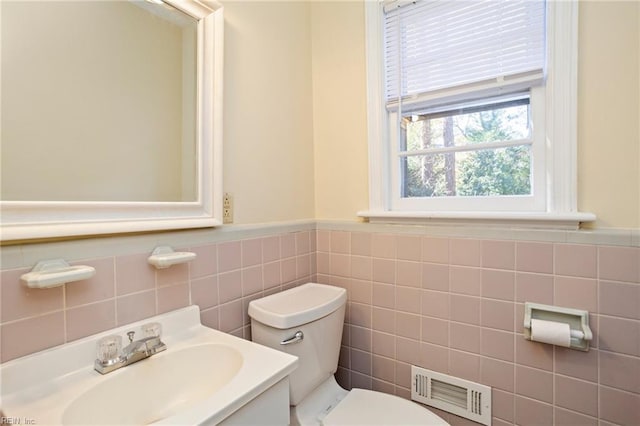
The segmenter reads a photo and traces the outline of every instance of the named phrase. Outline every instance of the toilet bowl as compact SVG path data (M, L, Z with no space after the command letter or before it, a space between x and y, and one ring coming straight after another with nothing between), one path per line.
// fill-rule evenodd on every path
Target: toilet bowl
M291 425L312 425L335 426L359 425L449 425L445 421L427 409L417 404L395 396L379 392L361 389L346 390L340 387L334 377L338 362L347 296L344 288L314 283L309 283L250 302L248 312L251 319L252 341L295 355L299 358L299 366L289 377L290 385Z

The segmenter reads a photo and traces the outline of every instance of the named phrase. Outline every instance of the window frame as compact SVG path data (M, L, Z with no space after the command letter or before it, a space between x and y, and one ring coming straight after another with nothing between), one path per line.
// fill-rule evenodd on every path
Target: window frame
M530 92L530 104L532 120L536 125L530 142L532 163L536 161L536 167L532 167L532 194L515 196L486 196L468 197L462 196L425 198L411 197L401 197L402 174L400 168L400 145L397 140L398 135L395 126L389 126L388 138L390 151L388 160L390 164L390 206L392 211L418 211L423 210L427 207L454 212L471 210L478 211L495 211L494 206L499 205L500 210L517 211L539 211L545 207L544 189L546 185L545 165L544 126L544 117L541 105L544 101L544 87L535 87ZM388 112L388 119L391 124L397 120L398 111Z
M386 108L384 89L383 28L383 1L365 2L366 54L367 66L369 172L369 210L358 212L358 216L368 218L371 222L420 221L425 219L518 221L525 225L532 222L539 226L541 220L548 226L575 228L580 222L596 220L594 214L577 212L577 69L578 39L578 2L574 0L563 2L551 0L547 2L547 77L545 86L531 90L533 114L544 114L544 130L534 129L534 137L543 138L537 142L538 151L532 161L545 161L541 171L537 163L533 171L543 175L542 183L536 181L536 187L543 190L534 204L515 206L509 200L496 210L494 197L481 197L477 200L461 199L449 206L427 207L423 202L443 201L418 199L405 203L398 203L399 188L398 175L394 176L394 148L389 138L394 129ZM493 203L495 209L487 210L486 201ZM506 197L495 197L505 202Z

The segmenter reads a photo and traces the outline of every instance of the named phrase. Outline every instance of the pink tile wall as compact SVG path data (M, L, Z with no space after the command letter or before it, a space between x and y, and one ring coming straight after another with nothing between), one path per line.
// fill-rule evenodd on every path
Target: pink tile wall
M640 425L640 248L579 244L486 240L396 234L318 230L318 281L347 288L349 296L348 312L337 378L344 387L359 386L409 397L409 371L410 363L492 386L494 425ZM587 309L595 336L591 350L586 353L528 341L522 336L525 301ZM465 424L469 422L446 413L438 412L452 424Z
M0 358L2 362L179 307L199 304L204 325L250 339L248 304L253 299L312 280L347 288L349 297L337 378L344 387L362 387L409 397L411 363L492 386L494 425L640 425L640 248L597 245L467 239L404 234L318 230L282 234L184 248L198 253L195 262L159 271L147 264L148 253L94 259L81 262L95 267L98 273L92 279L49 290L30 290L20 284L19 278L27 269L3 270L0 277ZM525 301L587 309L595 336L591 350L587 353L526 341L521 334ZM444 412L437 412L454 426L471 423Z
M249 319L246 314L249 300L315 279L316 259L316 231L297 232L193 247L179 247L197 253L197 258L192 262L160 270L148 264L147 259L153 248L145 253L88 260L79 262L95 267L96 275L90 279L47 290L29 289L21 284L19 277L29 269L11 269L2 271L0 277L0 361L4 362L31 353L168 311L194 304L200 306L202 322L206 325L241 337L250 338Z

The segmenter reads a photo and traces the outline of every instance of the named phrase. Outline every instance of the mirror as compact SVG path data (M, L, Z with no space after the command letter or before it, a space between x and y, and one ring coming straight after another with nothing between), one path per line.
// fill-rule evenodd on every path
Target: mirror
M114 2L96 2L4 1L0 3L2 54L2 90L0 206L2 210L2 241L22 239L211 226L219 225L221 207L215 201L221 187L221 133L222 9L217 3L192 0L131 0Z
M195 136L196 20L165 3L156 4L143 1L45 2L17 1L3 2L2 19L2 162L1 199L8 201L195 201Z

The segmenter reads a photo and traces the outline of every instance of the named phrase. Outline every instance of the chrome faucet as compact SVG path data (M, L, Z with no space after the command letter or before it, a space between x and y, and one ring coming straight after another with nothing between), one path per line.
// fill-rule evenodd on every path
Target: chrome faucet
M141 360L149 357L159 352L166 350L166 346L160 339L159 332L151 336L142 338L138 340L134 340L135 332L130 330L127 334L130 343L120 351L121 344L121 340L120 336L112 335L99 340L97 346L98 356L94 364L94 369L102 374L106 374L122 367L127 366Z

